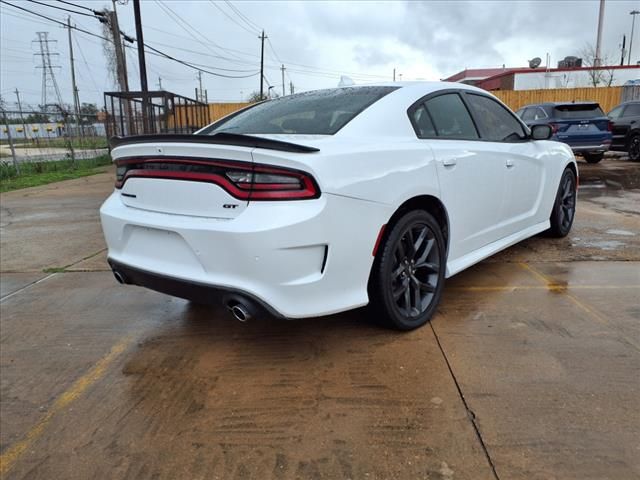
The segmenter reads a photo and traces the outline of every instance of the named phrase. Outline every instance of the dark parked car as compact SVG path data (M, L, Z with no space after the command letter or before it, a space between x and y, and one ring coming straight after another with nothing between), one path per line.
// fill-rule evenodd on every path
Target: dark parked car
M610 148L612 137L610 120L603 112L598 104L594 102L565 102L561 103L545 103L528 105L515 112L529 127L540 124L549 124L553 130L552 140L563 142L569 145L575 153L581 154L588 163L598 163L603 157L605 152Z
M612 123L612 132L613 136L612 141L611 150L622 151L628 152L631 161L637 162L640 161L640 101L631 101L620 104L608 113Z

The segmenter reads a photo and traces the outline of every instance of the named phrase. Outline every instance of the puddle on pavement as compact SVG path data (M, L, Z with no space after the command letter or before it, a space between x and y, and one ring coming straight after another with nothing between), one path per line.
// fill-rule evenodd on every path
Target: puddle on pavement
M572 244L571 242L572 247L580 247L597 248L602 250L609 251L617 250L627 245L623 242L615 240L604 240L598 241L584 240L584 241L579 238L574 238Z
M579 164L580 181L579 190L581 196L590 197L614 194L620 194L624 191L640 189L640 165L628 164L625 162L618 165L597 164L593 165Z

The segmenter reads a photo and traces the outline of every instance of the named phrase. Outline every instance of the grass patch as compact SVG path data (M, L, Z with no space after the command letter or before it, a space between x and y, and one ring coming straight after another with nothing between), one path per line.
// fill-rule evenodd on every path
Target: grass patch
M19 189L42 185L96 174L105 171L103 167L111 164L111 159L109 155L104 155L89 159L82 159L76 160L75 166L71 160L67 160L44 162L28 162L20 163L20 173L18 173L12 163L0 163L0 192L4 192Z
M52 268L47 268L43 269L43 273L51 274L54 273L65 273L66 271L66 267L50 267Z

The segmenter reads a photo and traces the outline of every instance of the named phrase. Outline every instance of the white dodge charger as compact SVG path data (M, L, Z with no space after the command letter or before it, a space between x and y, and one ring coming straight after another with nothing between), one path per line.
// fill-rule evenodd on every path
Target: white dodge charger
M117 168L115 190L100 209L110 264L117 280L200 302L223 302L239 320L246 320L262 309L282 318L297 318L327 315L371 304L373 314L391 327L406 330L421 326L431 319L439 303L445 279L497 252L541 232L564 237L571 228L575 212L578 177L576 161L568 145L550 141L551 127L537 124L531 131L506 106L484 90L456 83L405 82L311 91L256 104L226 117L191 135L154 135L114 138L111 152Z

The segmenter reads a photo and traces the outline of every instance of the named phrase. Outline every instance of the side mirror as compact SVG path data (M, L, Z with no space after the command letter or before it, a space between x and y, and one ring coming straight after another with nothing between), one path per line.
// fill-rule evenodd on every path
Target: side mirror
M549 139L553 135L553 131L550 125L546 124L541 124L539 125L535 125L531 127L531 138L534 140L545 140Z

